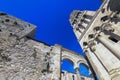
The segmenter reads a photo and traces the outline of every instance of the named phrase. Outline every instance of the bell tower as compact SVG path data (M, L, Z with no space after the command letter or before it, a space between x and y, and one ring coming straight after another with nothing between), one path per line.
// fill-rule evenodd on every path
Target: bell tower
M73 30L84 52L85 52L88 59L93 68L99 79L100 80L119 80L120 78L120 26L119 28L120 22L120 15L119 10L117 4L115 5L111 5L111 1L113 1L113 3L116 3L116 1L110 0L105 0L101 6L98 11L94 12L95 11L82 11L76 10L71 13L70 18L70 22L73 27Z

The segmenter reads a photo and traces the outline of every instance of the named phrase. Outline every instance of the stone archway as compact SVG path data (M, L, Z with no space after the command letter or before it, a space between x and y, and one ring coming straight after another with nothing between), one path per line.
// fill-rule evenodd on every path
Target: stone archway
M82 66L86 67L88 73L86 73L87 75L85 76L91 76L92 78L92 72L90 67L86 60L81 60L77 62L77 64L79 67L79 71L80 73L82 69L80 69L80 65L84 65ZM82 75L84 75L83 73Z
M62 60L66 60L70 61L73 65L74 67L75 63L75 60L69 56L62 56Z
M90 68L83 63L82 63L80 64L79 65L79 69L80 75L89 76L91 76L91 73Z
M74 66L75 73L71 73L66 71L62 71L64 73L64 78L65 78L65 76L68 76L71 77L72 80L76 79L75 80L81 80L81 78L84 78L85 77L80 75L79 66L80 64L83 64L88 67L87 68L89 69L89 66L85 58L82 56L76 53L66 49L62 49L62 52L61 52L61 62L62 60L67 60L70 61L73 65ZM73 76L75 76L73 77ZM73 79L73 78L75 78ZM63 75L63 74L62 75ZM64 80L64 79L63 80ZM66 79L65 80L66 80Z

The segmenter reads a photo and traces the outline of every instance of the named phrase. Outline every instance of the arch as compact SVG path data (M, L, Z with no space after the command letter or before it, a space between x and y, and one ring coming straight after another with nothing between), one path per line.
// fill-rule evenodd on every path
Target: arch
M78 67L80 64L84 64L89 70L89 66L87 62L83 60L79 60L77 63Z
M70 61L73 65L74 67L75 65L75 60L69 56L64 55L63 57L62 55L62 60L66 60Z
M75 73L74 64L70 59L63 59L62 62L61 66L62 70L70 72Z
M79 71L81 75L87 76L91 76L90 68L84 63L80 63L79 66Z

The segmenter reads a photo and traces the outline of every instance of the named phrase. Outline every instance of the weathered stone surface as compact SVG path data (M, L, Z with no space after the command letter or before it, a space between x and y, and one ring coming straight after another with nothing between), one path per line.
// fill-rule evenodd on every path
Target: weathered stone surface
M16 18L2 12L0 14L0 31L4 30L8 30L11 34L11 35L15 35L19 38L21 38L25 36L32 37L33 39L34 36L36 27L33 25L29 23L28 23Z
M3 56L5 57L1 56L0 68L0 72L4 72L5 73L2 75L6 75L4 76L5 80L34 80L34 78L35 76L39 78L41 77L40 74L41 76L42 67L43 63L41 62L43 62L41 58L44 56L43 52L40 53L43 54L40 58L36 58L36 52L33 50L35 49L23 43L19 43L21 44L17 44L13 47L7 47L7 49L2 52L1 55L5 55Z
M82 48L86 54L88 59L94 70L100 80L119 80L120 78L120 26L119 28L120 22L120 10L119 6L120 1L118 0L101 0L104 1L102 5L98 11L97 10L95 14L90 14L84 13L80 16L82 17L76 17L76 14L74 14L75 12L70 15L74 16L70 19L70 22L73 27L73 29L80 44ZM87 20L85 19L89 19L87 26L82 26L84 27L83 31L79 25L82 25L84 20ZM92 19L90 19L87 17L82 15L92 16ZM73 22L71 21L76 21L76 23L72 24ZM88 12L92 12L90 11L85 11ZM81 20L82 18L82 22Z
M31 24L25 22L15 18L4 13L0 13L0 80L67 80L65 79L61 79L64 77L62 76L61 75L61 61L65 59L68 59L72 61L74 65L74 68L78 70L78 68L80 64L81 63L85 64L89 69L90 71L90 68L86 60L83 56L79 55L76 53L66 49L61 46L56 44L57 45L51 46L46 44L42 42L34 40L33 38L34 36L35 26ZM70 80L76 80L81 79L81 76L79 75L79 71L76 71L77 74L71 74L71 77L70 79L66 74L65 76ZM88 78L84 76L82 76L83 78L85 77L85 80L94 80L94 77ZM72 75L74 75L78 77L74 78L73 79Z

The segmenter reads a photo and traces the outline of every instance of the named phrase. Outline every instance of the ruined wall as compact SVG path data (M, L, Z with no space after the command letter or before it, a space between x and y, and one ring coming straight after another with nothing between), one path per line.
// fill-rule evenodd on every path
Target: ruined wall
M31 24L25 22L15 18L4 13L0 13L0 79L3 80L39 80L41 78L42 72L41 74L43 62L42 56L43 58L45 54L44 54L45 52L40 51L38 54L35 49L36 48L34 48L26 43L25 43L28 39L24 36L33 37L34 33L33 33L35 30L35 26ZM33 34L30 34L31 33ZM41 55L42 54L44 55Z
M34 39L35 32L36 28L37 27L31 24L20 20L5 13L0 13L0 80L62 80L61 67L61 61L64 59L71 59L71 61L73 61L75 65L74 67L77 71L76 70L77 75L77 79L73 79L69 77L68 78L68 80L74 80L83 79L79 77L81 77L79 74L78 68L80 63L84 63L88 68L89 66L87 62L83 56L79 55L76 53L61 47L62 46L58 45L51 46L45 43L35 40ZM90 78L86 79L84 80L90 80L88 79ZM85 76L81 76L84 77L86 78ZM92 79L94 80L93 77ZM66 80L67 80L67 79L63 79Z
M56 76L58 75L55 72L56 67L55 63L58 63L60 67L60 62L61 61L57 62L55 62L54 56L55 58L56 53L52 54L51 49L53 48L41 42L36 41L29 38L33 38L35 30L35 26L31 24L25 22L15 18L4 13L0 13L0 50L0 76L1 80L54 80L59 80L59 78L60 76ZM59 68L59 75L60 75L60 68L59 67L57 69ZM61 57L59 55L58 58L55 60L57 61L57 59Z
M40 59L39 62L40 63L42 64L39 66L41 68L37 71L39 71L39 75L40 74L38 79L34 79L37 80L60 80L60 55L59 51L60 53L59 48L60 47L56 46L51 47L39 42L37 42L33 40L29 40L25 42L30 46L32 46L35 50L36 54L36 58L39 59Z

